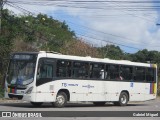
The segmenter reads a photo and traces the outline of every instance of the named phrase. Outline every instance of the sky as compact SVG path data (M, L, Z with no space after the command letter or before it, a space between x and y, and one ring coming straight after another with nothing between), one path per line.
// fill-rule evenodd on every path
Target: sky
M108 44L112 44L117 45L125 52L130 53L134 53L138 51L143 49L154 50L160 51L160 26L155 24L160 23L160 0L26 0L7 0L7 2L3 7L11 10L16 14L22 14L30 12L35 15L39 13L46 14L53 17L53 18L61 21L65 21L69 26L71 30L75 31L76 35L77 36L87 43L95 47L99 47L104 46Z

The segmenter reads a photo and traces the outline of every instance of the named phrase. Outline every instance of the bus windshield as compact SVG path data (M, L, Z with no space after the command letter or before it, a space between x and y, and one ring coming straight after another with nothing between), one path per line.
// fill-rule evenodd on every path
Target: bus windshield
M32 60L19 60L11 59L9 67L7 76L7 80L8 84L15 85L26 85L32 82L34 78L35 68L36 61Z

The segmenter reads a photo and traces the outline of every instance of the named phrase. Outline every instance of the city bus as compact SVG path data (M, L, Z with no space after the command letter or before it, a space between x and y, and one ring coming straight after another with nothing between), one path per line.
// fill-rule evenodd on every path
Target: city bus
M29 102L33 105L38 107L44 103L52 103L53 106L58 107L63 107L69 102L91 102L95 105L99 105L100 106L105 105L106 102L111 102L115 105L126 106L129 101L143 101L152 100L156 98L157 90L157 65L155 64L133 62L125 60L113 60L106 58L103 59L99 58L93 58L89 56L83 57L78 56L64 55L59 53L43 51L38 52L19 52L11 54L8 69L5 80L5 98L17 98Z

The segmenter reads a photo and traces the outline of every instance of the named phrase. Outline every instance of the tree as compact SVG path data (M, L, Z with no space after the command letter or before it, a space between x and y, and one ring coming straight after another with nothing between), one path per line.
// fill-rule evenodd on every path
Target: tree
M124 58L124 54L122 50L121 50L119 46L111 45L106 45L106 46L99 48L99 50L103 57L113 59L120 60L118 59L123 59Z
M87 44L81 40L72 40L74 41L66 42L63 47L62 46L60 52L64 54L72 55L81 56L86 56L97 57L101 57L101 55L100 55L98 50L96 49L98 48L95 48Z
M0 75L0 84L2 80L2 76L5 72L8 64L8 58L10 57L10 53L12 52L19 51L32 51L47 50L60 52L61 48L66 43L73 40L77 40L76 39L74 32L70 30L68 26L65 22L61 22L45 15L40 14L36 16L29 15L27 16L17 16L13 13L6 9L1 10L3 11L3 16L1 20L2 20L2 27L1 32L4 33L0 35L0 58L3 59L3 67L1 68Z

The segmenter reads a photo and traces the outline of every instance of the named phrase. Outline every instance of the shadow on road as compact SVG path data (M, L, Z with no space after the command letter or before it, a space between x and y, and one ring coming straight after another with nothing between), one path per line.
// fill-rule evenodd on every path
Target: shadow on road
M33 106L29 103L0 103L0 106L16 107L25 108L54 108L51 103L47 103L41 104L43 105L39 107L35 107ZM120 106L114 106L116 105L109 103L111 104L106 104L103 106L96 106L93 104L92 103L88 104L84 103L86 104L81 103L77 104L78 103L68 103L66 106L66 108L70 108L83 107L95 107L93 108L98 107L122 107ZM148 104L141 104L137 103L139 104L129 104L126 106L124 107L128 107L133 106L131 107L138 106L148 106Z

